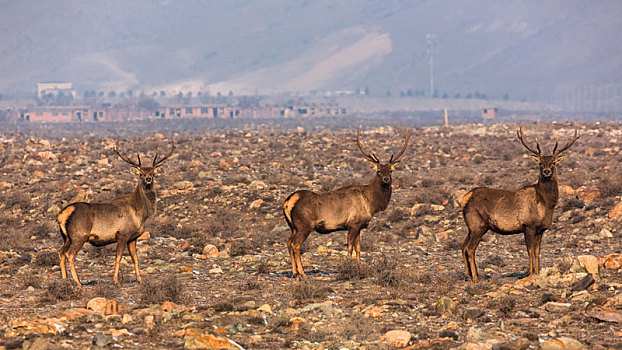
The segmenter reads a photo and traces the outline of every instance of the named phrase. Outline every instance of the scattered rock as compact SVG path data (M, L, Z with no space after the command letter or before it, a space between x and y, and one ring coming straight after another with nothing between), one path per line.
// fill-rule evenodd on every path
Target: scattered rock
M207 244L203 249L203 253L205 256L212 257L216 257L219 255L219 251L217 247L216 246L211 244Z
M118 314L122 312L127 308L119 304L114 300L109 299L101 297L97 297L90 300L87 304L87 309L93 310L95 312L106 315Z
M599 258L600 265L604 267L602 268L609 269L618 269L622 267L622 254L610 254Z
M584 290L588 288L595 283L595 279L593 275L591 274L587 274L584 278L577 282L572 285L571 290L574 291L579 291Z
M589 186L585 187L581 187L577 192L577 195L578 199L585 201L592 201L597 198L600 197L600 191L598 187L594 186Z
M450 298L446 297L441 297L435 306L436 313L440 315L444 314L447 312L451 311L455 306L455 304Z
M113 340L111 335L100 333L98 333L93 337L92 344L99 347L105 347L113 343Z
M601 280L600 279L599 270L599 265L598 260L595 256L591 255L581 255L583 256L578 256L577 258L580 264L585 268L588 273L592 274L597 281Z
M570 311L571 307L571 304L569 303L551 302L547 302L544 306L545 310L556 313L564 313Z
M617 218L622 216L622 202L619 202L609 211L608 216L611 219Z
M22 350L47 350L53 348L50 343L50 342L49 338L39 337L33 339L27 340L22 343Z
M602 238L612 238L613 236L614 235L610 231L603 227L599 233L599 237Z
M252 209L256 209L260 207L261 207L262 203L264 202L262 198L254 200L250 205L251 210Z
M589 317L595 318L602 321L609 322L622 323L622 313L618 310L596 307L589 312L585 315Z
M384 334L381 339L391 346L396 347L403 347L407 346L411 338L410 332L403 330L391 330Z
M185 330L184 341L184 348L191 349L238 349L226 338L221 336L217 336L207 332L201 329L189 328Z
M540 344L540 350L588 350L585 346L578 341L572 338L568 337L561 337L556 339L550 339Z
M257 190L260 190L268 188L268 186L265 182L258 180L254 180L249 184L249 188Z

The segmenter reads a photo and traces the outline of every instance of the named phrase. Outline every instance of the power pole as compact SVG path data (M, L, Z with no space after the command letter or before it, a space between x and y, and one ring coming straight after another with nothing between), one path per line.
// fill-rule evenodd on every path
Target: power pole
M430 75L430 96L433 97L434 95L434 42L435 36L431 33L427 33L426 36L427 50L427 54L429 59Z

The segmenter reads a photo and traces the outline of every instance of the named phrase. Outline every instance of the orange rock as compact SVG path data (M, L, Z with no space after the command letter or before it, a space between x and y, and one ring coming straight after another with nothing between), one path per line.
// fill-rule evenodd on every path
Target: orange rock
M600 195L600 190L595 186L588 186L586 187L581 187L577 192L577 196L580 200L587 201L591 201L599 197Z
M386 332L382 338L386 343L392 346L401 348L407 346L411 338L411 334L407 331L403 330L394 330Z
M146 231L142 233L138 238L138 240L147 240L151 238L150 232Z
M180 307L174 303L169 301L164 301L166 302L162 303L161 307L164 312L171 312L175 310L180 309Z
M229 165L227 161L223 160L221 160L219 164L219 168L221 168L223 170L229 170Z
M35 171L34 174L36 178L43 179L45 177L45 173L41 171Z
M184 337L184 348L191 349L238 349L226 338L221 336L217 336L200 329L190 328L186 330Z
M571 196L575 194L576 192L571 186L567 185L560 185L559 188L559 193L563 196Z
M250 206L251 209L255 209L260 207L263 202L263 199L260 198L252 202Z
M120 304L114 300L109 299L101 297L97 297L90 300L87 304L87 309L93 310L95 312L106 315L120 314L122 312L127 309L127 308Z
M88 315L92 313L93 311L89 309L85 309L79 308L77 309L70 309L63 312L59 315L59 318L65 320L72 320L80 318Z
M622 254L609 254L609 255L598 257L599 265L603 266L603 268L608 269L618 269L622 267Z
M608 217L611 219L617 218L622 216L622 202L620 202L613 207L608 214Z
M218 248L214 245L210 244L208 244L204 247L203 252L203 254L208 257L217 257L219 254Z

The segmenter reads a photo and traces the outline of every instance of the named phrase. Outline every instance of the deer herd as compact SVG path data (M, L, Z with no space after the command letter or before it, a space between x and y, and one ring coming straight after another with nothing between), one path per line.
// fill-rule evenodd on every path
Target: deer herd
M476 188L467 193L461 200L462 211L468 232L461 248L467 277L476 283L478 276L475 259L475 251L484 234L489 230L504 235L523 233L529 259L529 277L540 272L539 256L543 233L551 226L555 207L558 201L558 187L556 167L565 157L562 153L572 146L579 137L576 125L573 137L559 150L557 140L551 155L543 155L539 143L535 141L536 149L532 148L525 139L521 124L517 131L518 137L524 147L531 153L530 158L539 165L539 177L536 183L514 191L484 187ZM356 143L360 151L376 174L369 183L362 185L353 185L325 192L302 190L292 193L282 204L283 215L291 231L287 244L294 276L305 277L301 255L301 246L312 231L325 234L337 231L347 231L347 256L352 257L353 250L360 262L360 231L367 227L375 214L385 210L389 204L392 192L392 172L400 165L400 159L408 148L409 134L402 124L401 130L404 138L402 149L386 163L382 163L376 155L365 150L360 139L360 126L356 134ZM68 259L72 277L77 285L81 285L75 266L75 257L86 241L97 247L116 243L116 253L113 278L115 284L119 283L118 277L121 259L126 245L133 264L137 281L141 283L136 246L137 239L143 233L146 220L155 214L157 200L154 185L154 176L176 148L172 141L170 151L160 159L157 153L151 164L143 165L139 154L136 162L122 154L116 142L113 151L125 162L130 165L132 173L140 180L132 193L104 202L93 203L81 202L71 203L62 209L57 217L60 232L64 243L58 252L62 279L67 278L66 263Z

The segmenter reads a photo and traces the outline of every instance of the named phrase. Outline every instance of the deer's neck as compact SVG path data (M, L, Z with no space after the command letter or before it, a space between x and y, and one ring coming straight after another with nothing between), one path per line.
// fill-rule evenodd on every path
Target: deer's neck
M370 205L373 214L377 213L386 209L389 203L391 196L392 192L392 188L391 184L383 184L379 176L375 176L374 180L368 185L370 190L369 201L370 199Z
M134 206L141 215L145 219L155 214L156 208L156 202L157 200L155 191L152 184L147 188L140 182L136 187L133 193L133 202Z
M558 184L557 177L558 176L554 175L549 178L540 177L536 185L536 192L538 196L545 204L547 208L552 209L556 206L558 199L559 194L558 189Z

